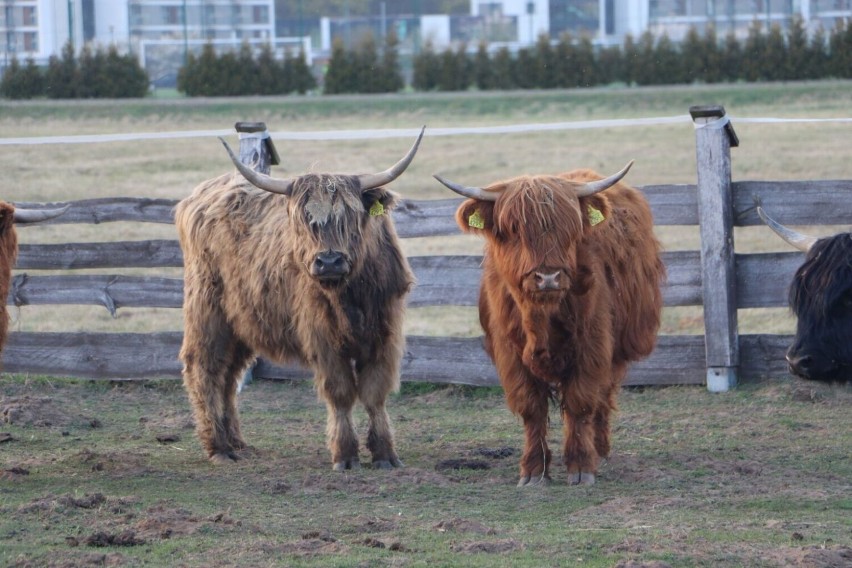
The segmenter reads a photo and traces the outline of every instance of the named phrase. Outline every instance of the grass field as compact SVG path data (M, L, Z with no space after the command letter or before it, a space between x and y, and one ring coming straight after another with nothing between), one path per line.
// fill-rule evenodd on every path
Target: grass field
M255 382L240 396L244 433L254 449L251 458L225 469L208 464L193 433L188 402L179 382L111 383L2 375L0 385L0 566L381 566L804 567L852 566L852 389L814 385L784 377L715 395L698 388L625 389L614 424L613 453L593 487L567 487L563 470L555 466L553 487L522 490L515 488L523 429L505 407L500 390L408 385L388 403L405 469L389 472L332 473L324 443L325 410L307 383ZM852 179L850 122L754 123L745 118L850 118L852 81L811 83L513 93L230 99L0 103L0 138L111 133L227 129L239 120L265 121L272 132L428 126L425 140L410 170L392 186L405 197L424 200L449 196L430 176L439 172L462 183L479 184L526 172L557 172L585 166L609 173L636 158L628 181L635 185L695 182L694 132L691 124L575 130L499 136L429 137L429 128L687 115L690 104L723 104L742 143L733 152L733 179ZM98 144L0 146L0 198L12 201L55 201L112 196L184 197L201 181L230 169L217 139L190 139ZM12 311L16 330L154 331L181 328L180 310L120 309L115 320L102 307L29 306ZM353 172L384 169L402 155L412 140L276 143L282 159L277 175L328 170ZM22 243L175 238L174 227L115 223L31 228L20 232ZM474 308L410 310L406 330L415 334L479 335ZM406 241L408 254L477 253L482 244L474 238L447 237ZM743 332L789 332L793 323L785 310L749 310L739 313ZM666 309L663 333L702 333L701 308ZM761 227L736 232L737 250L786 250L776 237ZM668 249L699 247L692 228L661 227L658 234ZM559 418L554 413L549 444L561 448Z
M592 487L569 487L562 467L554 466L554 484L546 488L515 488L523 428L507 411L499 389L437 388L408 385L388 403L405 467L394 471L332 472L324 441L325 410L307 383L254 382L241 394L242 431L253 448L251 457L225 469L209 464L194 436L188 402L178 382L96 383L5 377L0 394L5 423L0 430L0 566L450 566L731 567L845 567L852 563L851 434L852 391L783 380L747 386L722 395L685 387L624 390L614 427L613 452ZM557 414L549 440L559 464L560 430ZM365 415L356 413L363 430Z

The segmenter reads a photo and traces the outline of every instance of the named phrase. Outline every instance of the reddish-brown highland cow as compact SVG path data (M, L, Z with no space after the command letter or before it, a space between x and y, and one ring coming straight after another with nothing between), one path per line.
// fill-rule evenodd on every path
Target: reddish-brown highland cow
M435 177L446 186L469 199L462 203L455 216L463 231L486 236L479 304L480 321L485 333L485 349L495 364L510 409L524 421L525 445L521 461L519 486L550 483L551 452L547 444L548 408L550 399L559 404L563 419L564 448L562 458L571 484L593 484L600 461L610 453L610 415L616 408L616 397L630 362L648 355L654 349L662 304L660 286L666 275L658 242L653 233L651 210L640 192L620 182L632 164L605 180L591 170L577 170L559 175L522 176L485 187L466 187Z
M0 345L0 354L5 345L7 336L9 319L6 307L11 281L11 273L16 263L18 250L18 239L14 224L24 224L40 222L59 216L67 210L69 206L56 209L27 209L17 208L9 203L0 201L0 297L2 297L2 307L0 307Z
M357 175L307 174L289 179L276 179L250 170L227 149L239 171L206 181L176 207L176 222L185 264L185 334L180 356L184 366L184 383L193 407L198 437L213 463L226 463L239 458L246 445L242 437L235 397L237 384L248 362L258 353L277 362L296 361L312 369L318 394L327 404L327 443L335 470L360 468L358 441L351 411L359 399L369 415L366 445L372 456L372 467L384 469L400 466L385 405L388 394L398 388L404 337L402 329L405 296L415 280L402 251L389 212L397 202L397 195L383 187L401 175L412 161L423 135L423 131L402 161L382 173Z

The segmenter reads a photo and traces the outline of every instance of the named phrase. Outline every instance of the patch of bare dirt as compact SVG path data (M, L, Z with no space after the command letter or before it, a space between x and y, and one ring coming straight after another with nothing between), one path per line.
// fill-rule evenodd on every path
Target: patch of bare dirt
M614 568L672 568L671 565L665 562L656 560L650 561L628 560L622 560L615 565Z
M407 487L426 484L442 487L449 485L451 480L439 473L415 468L404 467L374 475L365 471L330 473L324 473L308 472L303 479L300 489L307 494L320 494L336 491L366 495L377 495L401 487Z
M51 398L25 395L5 398L0 401L0 415L4 423L25 427L61 427L69 425L73 422L72 417L54 404Z
M147 465L148 454L138 454L113 452L99 453L87 449L80 452L73 457L75 459L89 468L92 472L108 472L115 475L124 476L138 476L147 474L152 471Z
M852 564L852 548L847 546L827 547L814 547L791 548L793 547L776 549L768 554L769 558L781 565L799 568L849 568Z
M475 554L479 553L494 554L505 554L525 549L523 544L513 539L501 539L493 541L475 541L458 544L451 547L454 552L465 554Z
M277 557L282 554L292 555L300 557L311 557L323 555L335 555L348 553L349 547L344 543L325 532L311 532L302 536L301 540L294 541L279 545L264 545L262 548L263 552Z
M448 532L446 531L465 533L473 533L485 535L492 535L497 534L496 530L488 527L478 522L459 518L455 518L450 520L441 521L433 527L440 532Z
M455 458L453 459L442 460L435 464L436 471L453 470L460 470L464 469L471 470L486 470L491 468L490 464L484 460L476 459Z
M118 552L102 553L87 553L78 555L70 554L63 552L61 558L53 559L48 557L39 559L35 561L27 559L20 559L9 566L16 568L76 568L92 566L101 567L112 567L123 566L126 562L124 556Z
M354 519L354 526L353 528L354 532L371 534L389 532L396 530L398 527L398 523L396 520L377 517L369 517L359 516Z
M603 465L600 472L602 477L606 477L626 483L651 482L656 482L673 477L671 473L656 466L648 460L638 456L623 454L613 454Z

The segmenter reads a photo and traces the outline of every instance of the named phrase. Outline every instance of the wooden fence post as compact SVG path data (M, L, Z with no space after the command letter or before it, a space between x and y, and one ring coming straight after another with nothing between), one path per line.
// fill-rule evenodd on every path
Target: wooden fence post
M264 122L236 122L235 129L239 135L240 144L239 153L239 158L242 163L261 173L269 175L272 165L280 164L280 159ZM257 365L256 359L246 370L238 387L238 392L254 379L254 370Z
M278 165L280 160L266 126L264 122L236 122L235 128L239 135L240 145L239 157L241 162L264 174L269 174L271 165Z
M738 146L739 142L722 105L689 107L696 130L697 174L697 194L701 244L700 249L705 330L706 364L706 383L710 392L724 392L736 386L740 359L737 320L736 283L733 225L733 209L730 148Z

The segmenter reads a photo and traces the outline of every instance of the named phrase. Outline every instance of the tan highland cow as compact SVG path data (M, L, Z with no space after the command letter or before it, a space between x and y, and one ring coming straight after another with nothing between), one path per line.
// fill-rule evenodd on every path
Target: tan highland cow
M396 452L386 404L387 395L398 388L404 337L402 329L405 296L415 280L402 251L389 212L397 202L397 195L383 187L401 175L412 161L423 135L423 131L402 161L382 173L357 175L307 174L289 179L276 179L249 169L227 149L238 171L202 183L176 208L176 222L185 264L184 340L181 352L184 383L194 410L198 437L213 463L227 463L238 459L245 448L235 399L237 384L249 361L257 354L278 362L296 361L312 369L318 394L327 404L327 442L335 471L360 468L359 445L351 412L357 399L365 406L369 421L366 442L374 468L388 469L402 465Z

